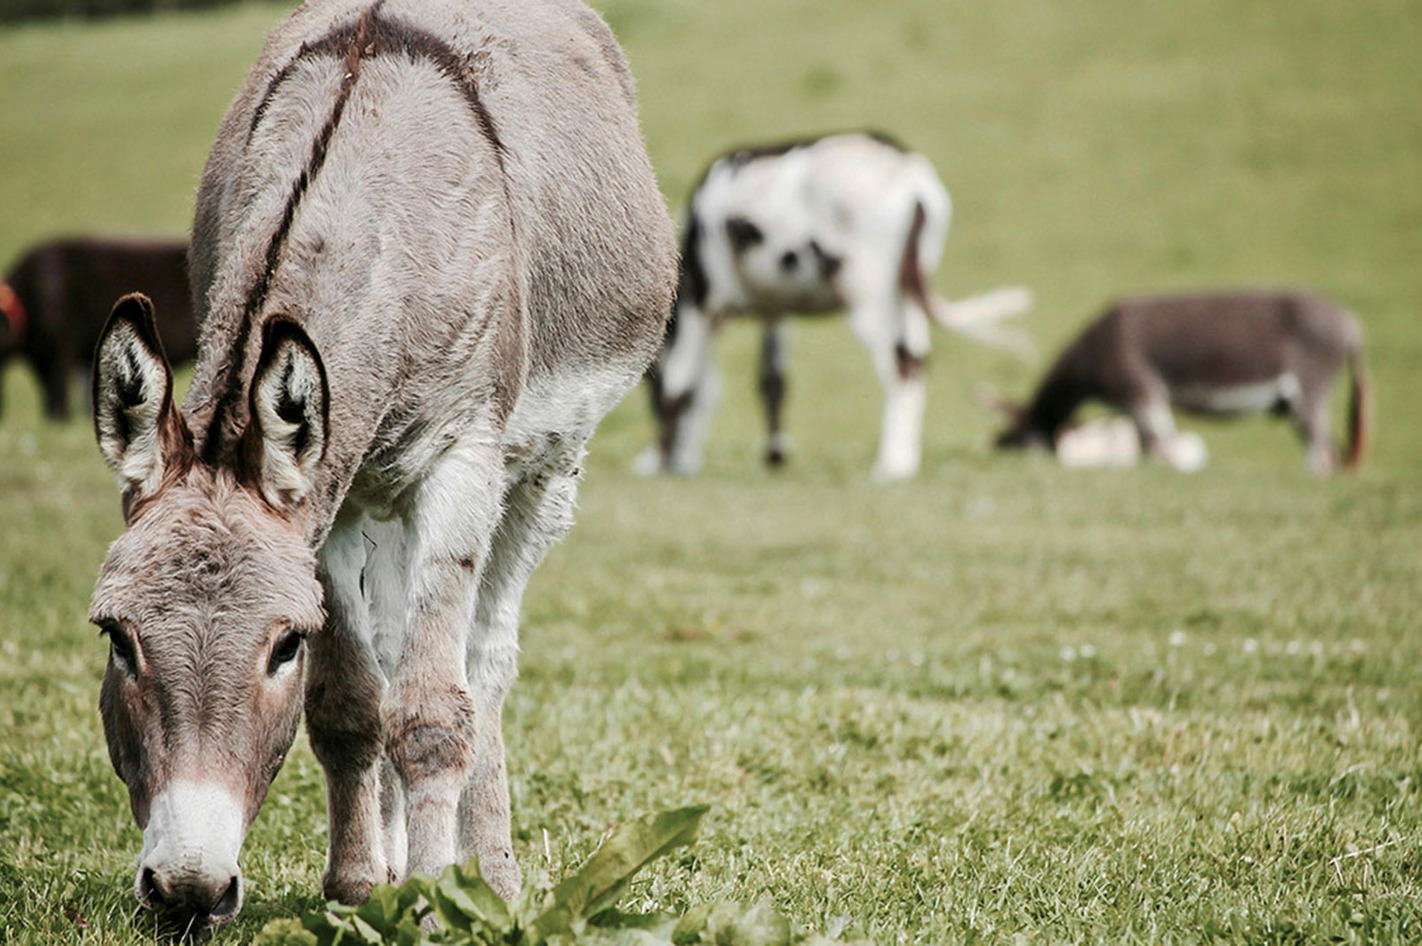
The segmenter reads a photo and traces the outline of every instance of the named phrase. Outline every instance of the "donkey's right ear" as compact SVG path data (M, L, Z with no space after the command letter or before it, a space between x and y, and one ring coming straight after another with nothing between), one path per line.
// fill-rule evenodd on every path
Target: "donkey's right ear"
M110 467L118 474L126 515L134 501L151 496L158 489L170 464L181 462L192 446L187 426L172 400L172 373L157 333L153 307L148 298L135 292L117 301L101 334L94 359L93 400L96 440Z
M974 388L972 399L982 409L999 415L1012 423L1020 423L1026 415L1026 406L1007 397L995 388L987 384L980 384Z

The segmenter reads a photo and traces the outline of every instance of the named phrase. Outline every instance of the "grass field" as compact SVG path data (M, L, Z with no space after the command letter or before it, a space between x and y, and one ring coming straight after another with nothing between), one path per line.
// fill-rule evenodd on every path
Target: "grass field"
M646 135L668 199L678 205L709 155L735 142L866 124L894 132L934 158L957 201L940 288L954 295L1021 281L1038 294L1028 326L1049 352L1116 292L1183 285L1305 284L1354 306L1368 330L1377 438L1365 473L1331 483L1307 479L1293 435L1279 423L1202 424L1212 464L1193 478L1161 470L1074 472L981 449L993 425L966 397L983 380L1021 393L1038 367L937 335L922 478L887 489L867 481L880 398L866 359L837 321L799 327L792 364L793 465L777 476L761 472L752 379L754 327L731 325L720 346L728 390L702 477L640 481L625 470L650 433L642 396L628 399L594 441L578 526L535 578L526 605L522 670L506 718L518 853L526 869L559 873L591 850L610 824L653 809L704 801L714 806L697 848L640 881L634 900L666 906L768 895L799 923L890 943L1028 942L1295 943L1422 941L1422 428L1417 419L1422 347L1422 17L1415 1L1021 0L617 1L605 5L639 76ZM30 377L8 372L0 446L0 942L151 943L129 893L139 838L107 759L95 705L106 648L83 621L98 562L121 526L115 489L84 424L45 426ZM0 31L0 259L55 231L182 231L202 160L223 110L281 7L251 3L217 13ZM216 941L243 943L268 919L316 906L326 839L321 775L301 737L245 848L248 908Z

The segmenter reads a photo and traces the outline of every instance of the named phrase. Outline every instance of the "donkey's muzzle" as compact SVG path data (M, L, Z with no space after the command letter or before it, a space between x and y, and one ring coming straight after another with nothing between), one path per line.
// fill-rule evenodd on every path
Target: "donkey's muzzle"
M243 899L243 887L240 875L225 877L205 877L188 873L173 876L151 867L144 867L139 873L136 894L143 905L163 915L164 919L180 933L193 931L200 927L229 920L240 910Z
M155 797L144 833L145 846L139 861L134 893L142 904L162 914L165 924L181 935L234 917L243 904L243 887L238 861L245 826L240 803L225 788L213 784L176 781Z

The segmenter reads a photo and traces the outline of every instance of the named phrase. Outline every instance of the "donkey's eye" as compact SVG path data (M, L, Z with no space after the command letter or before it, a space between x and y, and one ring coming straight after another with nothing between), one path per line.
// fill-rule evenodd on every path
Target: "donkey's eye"
M296 631L288 631L279 641L273 651L269 663L268 674L273 675L282 667L296 659L306 634Z
M137 662L132 642L125 631L116 623L106 623L101 630L101 634L108 636L110 643L110 656L112 661L124 672L131 677L137 677Z

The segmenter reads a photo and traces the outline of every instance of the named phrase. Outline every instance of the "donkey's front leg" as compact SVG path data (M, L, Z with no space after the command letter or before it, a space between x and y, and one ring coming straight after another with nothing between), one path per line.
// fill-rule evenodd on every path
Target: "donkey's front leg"
M370 648L370 630L360 585L364 554L360 514L343 513L321 550L321 570L328 616L324 629L310 640L306 704L307 727L313 750L325 770L328 796L329 854L322 890L327 898L350 904L364 903L374 885L390 880L382 839L380 760L382 742L380 708L384 681Z
M448 450L421 486L405 525L410 573L406 607L407 631L382 709L386 750L404 785L409 872L435 874L458 859L458 802L475 761L478 716L466 679L465 654L479 583L499 517L503 459L492 436L483 443L462 443Z

